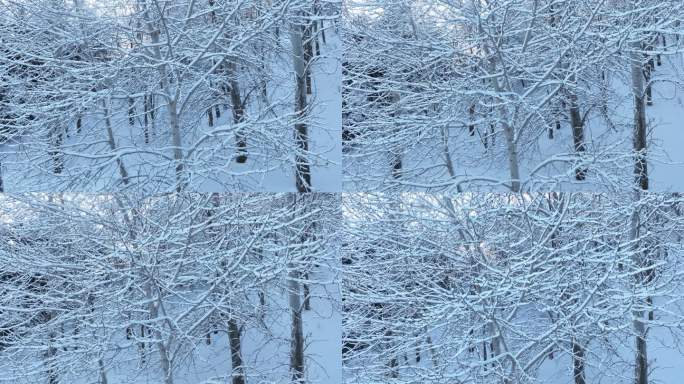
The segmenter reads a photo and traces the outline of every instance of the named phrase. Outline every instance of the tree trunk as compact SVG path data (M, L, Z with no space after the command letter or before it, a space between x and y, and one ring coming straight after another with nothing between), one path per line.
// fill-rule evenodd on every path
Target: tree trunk
M648 384L648 365L647 342L646 338L647 332L647 328L645 324L645 314L643 310L635 310L633 313L633 325L636 336L635 376L635 384ZM635 211L633 214L632 223L633 239L638 239L638 215ZM643 284L638 274L636 278L637 279L636 284Z
M98 360L98 364L100 372L100 379L98 384L108 384L108 378L107 380L106 370L102 358L101 358L99 359Z
M454 180L456 176L455 169L451 155L449 144L449 133L447 127L442 127L442 137L444 158L446 167L450 177ZM457 192L462 192L462 189L460 185L457 185Z
M245 384L245 379L243 363L241 353L241 336L239 327L236 320L231 317L228 321L228 330L231 354L232 372L232 384Z
M144 106L143 121L144 123L143 128L144 140L145 144L149 144L149 122L150 104L147 93L144 96Z
M577 95L572 91L568 91L568 95L570 107L570 120L571 124L575 151L580 158L586 151L586 146L584 136L584 124L581 115ZM575 170L575 179L579 181L585 180L587 171L586 169L579 167Z
M308 129L306 124L303 120L306 115L307 104L306 85L306 67L308 64L305 60L301 26L293 23L290 27L290 39L293 51L293 58L296 77L296 86L295 109L298 121L295 125L295 141L299 151L295 156L295 178L297 191L301 193L311 192L311 181L310 166L306 157L308 150Z
M505 135L511 181L511 190L514 192L520 192L521 188L520 174L518 162L518 153L514 128L504 121L502 122Z
M128 121L130 126L133 126L135 122L134 118L135 114L134 98L133 100L133 98L129 96L128 99Z
M511 190L514 192L520 192L521 186L517 146L517 138L515 132L515 128L509 124L506 110L504 106L499 107L500 118L506 141L507 154L511 181ZM498 94L502 93L502 88L497 77L493 77L490 81L495 92ZM492 60L489 65L492 74L498 72L496 61ZM483 49L486 55L490 56L490 50L487 45L483 45ZM484 35L485 33L480 25L479 28L479 32Z
M176 177L176 192L180 192L185 189L184 170L183 158L182 141L180 130L180 125L178 119L176 100L172 99L168 101L168 112L169 124L172 134L172 139L174 159L176 163L175 171Z
M56 358L57 348L52 345L55 341L55 335L53 331L49 332L48 344L48 348L45 354L46 363L47 367L47 372L48 384L59 384L59 376L57 370L57 365ZM53 315L49 315L48 321L50 321Z
M401 178L403 165L402 162L402 158L400 154L398 153L391 153L391 157L392 177L396 180L402 179Z
M651 83L652 73L655 69L654 58L648 54L645 54L646 62L643 69L644 79L645 77L646 85L645 83L646 104L650 106L653 104L652 97L652 85ZM646 45L645 50L649 52L653 51L654 46L650 43Z
M584 348L573 338L572 344L573 356L573 368L574 384L586 384L585 375L585 366L584 362L585 356Z
M292 373L293 381L297 383L303 383L304 377L304 342L302 318L302 307L300 293L299 275L293 264L290 267L288 283L289 287L289 303L291 314L291 335L290 358L290 369Z
M171 96L170 83L167 64L159 65L160 81L160 85L162 89L166 94L168 121L171 132L173 149L173 156L176 164L175 168L176 182L176 191L180 192L185 188L183 156L182 143L182 138L180 130L180 125L177 107L177 96ZM152 18L149 14L146 3L143 1L143 15L146 21L145 24L148 35L149 33L154 58L160 62L164 62L160 47L160 31L155 26Z
M49 152L53 160L53 173L58 175L62 173L64 169L64 156L61 149L63 142L63 133L53 130L51 134L54 136L53 141L52 148ZM57 130L61 130L58 127Z
M648 365L647 342L646 338L647 334L647 328L645 322L645 312L641 309L637 309L632 312L634 331L636 335L635 375L635 384L648 384ZM639 215L636 210L632 213L631 222L631 238L634 243L632 248L635 252L632 256L635 268L639 269L642 268L643 261L638 251L639 247L637 242L640 237L639 232ZM643 274L639 273L635 275L635 282L637 289L644 284L643 278ZM641 193L638 189L635 193L635 200L638 200ZM637 307L641 304L636 303Z
M233 120L236 125L238 125L244 121L244 106L241 98L239 85L237 80L230 80L229 92L233 110ZM237 153L236 162L242 164L247 161L247 153L246 148L247 146L246 137L242 129L238 128L236 132L236 137ZM233 62L229 66L231 72L231 76L236 76L237 67Z
M642 68L641 57L638 52L639 44L634 44L632 49L636 50L632 53L631 74L632 90L634 97L634 120L633 147L635 154L635 165L634 169L635 181L638 187L642 190L649 190L649 183L646 156L647 146L645 105L644 100L644 84L642 74Z
M103 105L105 117L105 124L107 132L108 138L108 144L112 152L116 152L116 144L112 127L109 107L106 101L103 101ZM126 168L121 158L117 156L116 161L123 184L127 185L129 181L129 176L127 172Z
M311 310L310 299L310 291L309 284L305 283L303 283L303 288L304 306L304 310L309 311L307 310ZM304 278L306 279L304 280L308 280L308 274L305 274Z
M637 344L636 361L635 384L648 384L648 362L647 351L646 334L644 323L638 320L635 320L635 329L637 332Z
M151 136L154 132L155 124L155 98L153 94L149 94L149 116L150 120L149 133L147 133Z
M313 22L308 21L303 30L303 41L304 55L305 69L306 89L306 93L311 96L312 93L312 82L309 65L314 54L313 43L312 28Z
M155 337L160 360L161 370L164 379L163 384L173 384L173 373L166 342L164 340L164 336L157 326L154 331L154 336ZM153 286L149 285L146 288L146 293L149 301L148 308L151 321L159 320L160 296L155 297Z
M470 137L475 135L475 126L474 122L475 114L475 103L471 103L468 109L469 119L470 120L468 128Z

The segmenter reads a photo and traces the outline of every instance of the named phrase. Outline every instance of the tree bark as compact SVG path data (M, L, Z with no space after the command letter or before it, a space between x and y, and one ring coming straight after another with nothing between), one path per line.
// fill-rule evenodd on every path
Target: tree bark
M244 108L243 101L241 97L239 83L235 78L237 69L236 63L230 63L229 65L230 75L234 78L230 82L229 90L233 114L233 120L236 125L241 124L244 120ZM241 164L246 163L247 159L247 150L246 152L247 142L244 131L238 127L236 134L237 155L236 162Z
M49 152L53 160L53 173L58 175L62 173L64 169L64 156L61 150L63 142L63 134L60 128L57 128L51 132L51 136L55 136L52 141L53 141L52 147ZM59 132L56 131L59 130Z
M106 101L103 101L103 105L105 117L105 124L107 132L108 138L108 144L112 152L116 152L116 144L115 140L112 126L109 106L108 106ZM120 157L116 156L116 161L123 184L127 185L129 181L129 176L123 161Z
M574 384L586 384L585 373L585 366L584 361L585 357L585 353L584 349L581 344L579 344L577 340L573 338L572 344L573 356L573 368Z
M135 122L134 118L135 114L135 107L134 100L130 95L127 99L128 103L128 121L130 126L133 126Z
M511 125L506 122L502 122L505 135L511 181L511 190L514 192L520 192L521 188L520 174L518 162L518 154L515 134L514 129Z
M633 44L634 53L632 53L631 74L632 90L634 98L634 120L633 147L635 154L635 165L634 169L635 181L638 187L642 190L649 190L648 170L646 158L647 150L647 143L646 118L644 96L644 83L642 75L642 68L641 57L638 51L639 44Z
M231 317L228 321L228 330L231 354L232 372L232 384L245 384L245 379L243 363L241 352L241 336L239 327L237 323L237 320Z
M180 130L180 125L178 119L176 100L174 99L168 101L168 111L169 125L171 129L174 159L176 163L175 171L176 177L176 192L180 192L185 189L186 180L184 178L184 168L183 159L182 140Z
M290 39L293 51L293 58L296 77L296 85L295 110L298 121L295 125L295 140L298 152L295 156L295 178L297 191L301 193L311 192L311 179L310 166L306 155L308 151L308 129L306 124L303 120L306 115L307 104L306 83L306 68L308 64L305 60L301 26L296 24L291 24L290 29Z
M180 91L176 90L175 95L171 95L169 81L169 77L167 64L162 64L159 68L161 80L160 85L165 94L169 127L171 131L174 160L176 164L175 168L176 184L176 192L180 192L185 189L186 180L184 180L184 171L182 143L182 138L180 130L180 123L178 117L178 113L177 98ZM159 29L154 26L152 19L147 8L147 2L143 0L141 4L143 7L143 13L145 20L146 30L150 37L153 55L156 60L163 62L164 60L161 52L160 33Z
M174 384L173 373L168 351L167 344L164 340L164 336L160 330L156 326L154 332L160 361L161 369L163 376L163 384ZM155 297L153 286L149 285L146 288L146 293L149 299L148 309L151 321L159 320L160 297Z
M108 378L107 380L106 370L102 358L101 358L99 359L98 360L98 364L100 372L100 377L99 384L108 384Z
M516 193L521 191L521 185L517 145L517 137L515 133L515 128L508 122L506 110L505 106L500 106L499 111L503 130L506 141L507 154L511 181L511 190ZM494 77L490 80L494 91L498 94L503 92L498 77ZM496 62L493 58L489 63L491 73L498 73ZM487 56L492 55L487 44L483 44L482 48ZM479 32L484 36L485 34L481 26L479 26Z
M571 122L574 146L577 155L581 157L586 151L586 147L584 135L584 123L580 113L580 109L576 93L572 91L568 91L568 95L570 107L570 122ZM586 179L587 170L579 166L575 171L575 180L582 181Z
M297 383L303 383L304 377L304 342L302 318L302 307L300 293L299 275L294 265L290 265L289 277L288 281L289 289L289 303L291 314L291 335L290 358L290 369L292 373L293 381Z
M144 110L143 117L143 130L144 140L145 144L149 144L149 127L148 129L149 121L149 117L148 119L150 108L150 104L148 100L148 95L146 94L145 93L143 102L144 106L143 105Z

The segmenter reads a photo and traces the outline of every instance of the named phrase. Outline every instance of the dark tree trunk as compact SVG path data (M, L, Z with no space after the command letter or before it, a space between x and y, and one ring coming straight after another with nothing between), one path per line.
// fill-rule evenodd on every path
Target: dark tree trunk
M388 364L389 371L388 373L390 378L397 378L399 377L398 366L398 361L397 357L393 355L389 359L387 366ZM392 335L392 331L387 329L386 334L389 337L393 336Z
M310 299L310 291L309 284L305 283L303 285L304 305L304 310L311 310ZM308 274L305 274L305 280L308 280Z
M645 106L643 96L639 95L634 96L635 101L634 118L635 122L633 143L635 154L635 163L634 172L636 184L638 185L641 190L648 190L649 186L648 169L646 157L647 144Z
M148 95L144 95L143 106L144 110L143 117L143 128L144 140L145 144L149 144L149 130L148 126L149 122L148 117L150 109L150 107L148 99Z
M648 364L647 347L646 338L645 334L637 335L637 341L636 364L636 373L635 384L648 384Z
M233 122L237 125L243 122L244 118L244 106L240 94L239 83L235 80L230 81L230 95L233 111ZM247 145L246 137L242 129L238 129L236 132L236 137L237 151L236 162L242 164L247 162L247 153L246 149ZM234 64L230 66L234 71L236 66Z
M652 73L655 69L654 58L647 53L646 62L644 66L643 72L645 81L646 105L650 106L653 104L652 95L652 84L651 86ZM649 52L653 51L653 47L649 42L645 47L645 51Z
M145 360L146 352L146 345L144 341L140 341L138 344L138 348L141 355L141 363L144 363L146 359ZM145 340L146 335L145 328L144 324L140 326L140 331L141 339Z
M290 367L292 374L293 382L298 383L303 382L304 378L304 341L301 304L299 299L300 293L296 276L290 276L290 307L292 319L291 320L291 336Z
M55 341L55 331L50 331L48 338L48 345L44 355L45 359L46 367L46 371L48 380L48 384L59 384L59 377L57 369L57 361L56 361L58 349L53 345ZM50 312L45 312L45 321L46 323L50 322L53 318L53 314Z
M632 90L634 98L634 122L633 147L635 154L635 161L634 172L635 182L639 192L649 190L649 184L646 154L647 147L646 124L643 77L642 73L643 67L641 62L642 58L638 53L640 46L635 42L632 46L633 50L631 57L631 74ZM648 384L648 363L646 335L647 331L643 311L639 310L634 313L634 328L636 336L635 379L635 384ZM633 216L633 238L638 240L638 216ZM642 276L636 284L643 284L647 282Z
M573 357L573 368L574 384L586 384L585 375L585 353L584 349L574 338L572 343Z
M232 318L228 322L229 339L231 352L232 374L232 384L245 384L245 380L243 364L241 353L241 333L236 320Z
M584 124L580 112L577 95L573 91L569 92L570 112L570 119L572 128L574 147L577 155L581 157L586 151L586 146L584 136ZM579 181L585 180L587 171L586 169L579 167L575 170L575 179Z
M128 99L128 121L130 126L133 126L135 122L134 118L135 114L134 98L133 100L133 98L129 96Z
M306 92L309 96L312 94L312 82L309 65L310 64L314 53L313 44L312 27L314 23L310 22L304 27L303 32L304 56L306 80Z
M155 101L154 96L155 95L151 94L149 96L149 100L150 111L149 109L150 118L153 122L155 118Z
M304 49L302 45L302 41L301 26L292 25L293 30L291 39L295 53L296 83L296 90L295 109L297 117L300 121L295 124L295 139L296 145L299 150L295 157L296 171L296 187L298 192L305 193L311 191L311 179L310 166L306 157L308 150L308 126L302 121L306 115L307 104L306 81L308 61L303 61L304 56Z
M53 160L53 172L58 175L62 173L64 168L64 157L61 151L61 149L63 142L63 133L59 131L56 136L53 147L50 151L50 154Z
M391 160L392 172L392 177L396 180L397 180L401 178L402 170L403 167L401 155L397 153L393 153L391 154L392 158Z

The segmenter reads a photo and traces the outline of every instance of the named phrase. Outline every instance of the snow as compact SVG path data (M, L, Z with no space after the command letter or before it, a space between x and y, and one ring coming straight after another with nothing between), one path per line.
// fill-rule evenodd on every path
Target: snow
M82 133L76 133L76 116L64 116L60 121L68 131L61 151L66 154L65 168L62 174L54 174L49 145L43 139L49 134L28 131L11 142L0 144L0 163L5 192L45 191L104 192L133 189L151 193L175 189L173 153L165 107L160 97L156 99L156 118L150 129L150 142L146 144L144 136L142 95L137 95L135 123L129 127L127 97L112 89L111 118L116 150L110 150L102 104L90 105L87 99L83 99ZM267 97L249 95L246 128L248 160L245 164L238 164L232 156L235 152L235 128L230 107L226 104L221 108L221 118L214 117L214 127L208 127L206 110L198 106L203 100L191 99L181 117L183 150L190 179L188 189L200 192L232 191L295 192L294 155L295 150L293 116L294 82L291 59L286 52L275 55L271 64L275 71L267 81ZM309 113L309 152L307 156L311 164L312 190L316 192L335 192L341 189L341 71L339 32L331 21L323 21L327 43L320 42L321 55L315 57L310 67L313 86L308 102L312 107ZM122 184L118 162L120 158L129 175L129 184ZM287 34L281 33L281 46L288 46Z
M484 128L480 125L476 134L471 136L460 122L465 119L465 109L455 111L462 115L448 126L450 154L454 165L456 177L451 179L445 166L441 128L449 118L448 111L433 117L435 122L424 116L399 114L398 124L412 124L413 136L409 133L396 134L384 133L367 141L361 136L344 154L344 190L350 192L401 190L439 193L443 191L456 192L458 182L462 191L500 192L509 190L509 168L503 132L499 131L495 138L495 145L487 148L483 145ZM586 181L576 181L573 161L575 153L571 128L568 121L561 121L560 130L554 129L554 139L549 138L548 127L530 127L518 139L518 150L523 191L543 190L603 192L619 190L631 184L633 179L632 137L633 117L633 99L628 81L623 74L629 63L623 57L620 63L621 71L608 72L609 95L599 96L600 88L594 87L595 96L608 98L609 122L597 113L596 109L591 110L585 126L585 141L589 150L584 160L588 171ZM653 106L647 106L646 114L648 122L648 158L650 189L656 192L674 192L684 190L684 129L681 125L684 108L682 97L684 93L684 53L662 55L662 66L657 66L653 75ZM398 145L402 147L402 174L398 180L391 174L391 155L386 148ZM354 118L355 111L350 109L349 114Z

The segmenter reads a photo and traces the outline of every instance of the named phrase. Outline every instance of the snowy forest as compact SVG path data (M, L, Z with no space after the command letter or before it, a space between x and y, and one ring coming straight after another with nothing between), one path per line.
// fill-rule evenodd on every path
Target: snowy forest
M180 191L339 191L341 158L340 93L341 72L338 31L339 4L331 1L210 0L200 1L123 0L73 1L39 0L16 1L0 0L0 163L5 191L44 191L107 192L132 189L153 192Z
M684 2L680 0L0 0L0 384L681 384L684 364L684 70Z
M345 191L425 191L429 192L562 190L569 191L609 191L631 185L634 162L652 177L652 188L661 191L684 188L681 176L684 169L680 146L684 136L679 125L684 108L683 93L684 3L679 0L414 0L350 0L345 3L343 43L343 138Z
M292 194L176 194L136 200L116 195L23 195L3 197L0 226L0 364L0 382L27 383L220 383L341 382L341 367L339 358L341 331L338 273L339 253L333 231L339 224L339 197L333 194L296 195Z
M439 383L577 383L675 383L680 380L684 357L679 348L684 330L684 264L684 211L684 200L677 195L647 195L627 205L623 196L556 192L531 194L463 194L456 197L409 193L394 196L382 194L344 195L343 264L343 313L344 335L343 353L346 382Z

